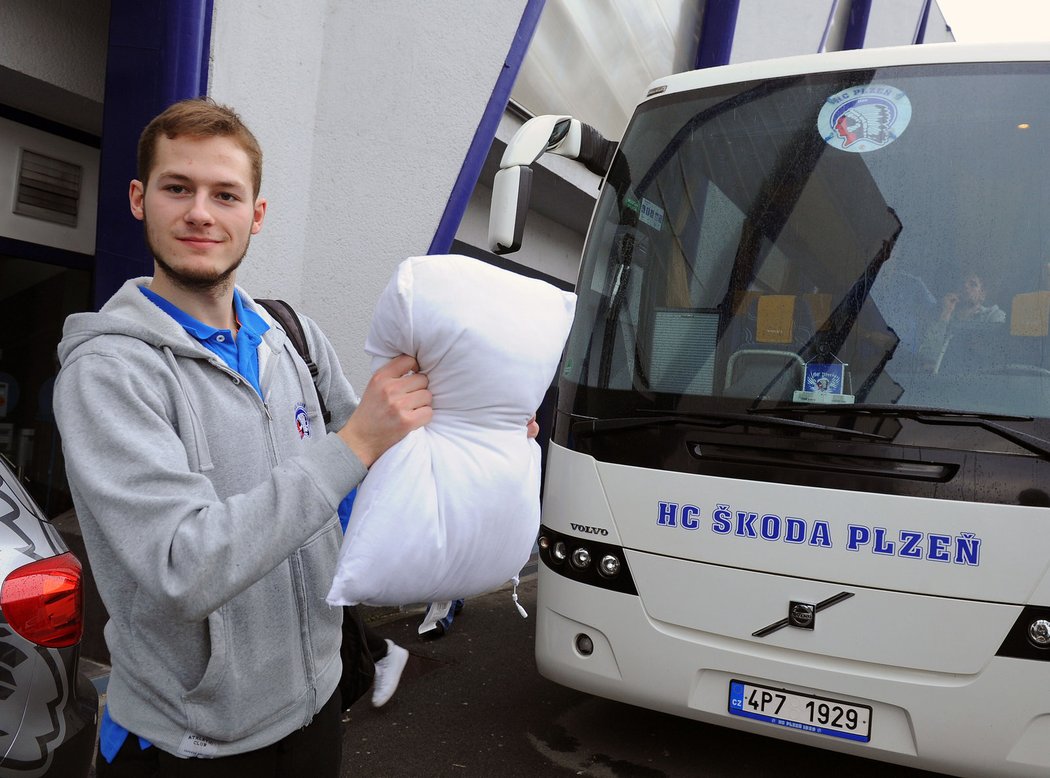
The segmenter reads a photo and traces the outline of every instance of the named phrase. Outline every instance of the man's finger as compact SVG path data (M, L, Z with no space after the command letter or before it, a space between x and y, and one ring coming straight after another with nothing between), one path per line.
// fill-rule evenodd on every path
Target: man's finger
M418 391L427 388L429 384L429 379L425 374L419 373L411 373L413 374L403 375L396 379L398 390L407 393Z
M380 376L398 378L404 376L409 373L418 373L419 366L415 358L409 355L402 354L394 358L376 371L375 375Z
M432 405L432 393L424 388L414 391L405 394L400 401L401 406L408 410L416 410L423 407L428 407Z

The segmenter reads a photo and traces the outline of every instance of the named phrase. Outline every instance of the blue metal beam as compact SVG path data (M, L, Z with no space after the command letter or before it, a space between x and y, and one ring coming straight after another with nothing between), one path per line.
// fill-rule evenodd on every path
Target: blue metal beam
M142 226L130 214L127 196L129 181L137 177L136 154L138 137L145 125L158 113L176 100L206 94L213 0L161 0L144 3L139 0L111 0L102 134L93 303L97 310L127 278L152 274L153 262L142 238Z
M528 0L509 51L451 192L440 221L427 253L432 255L449 253L451 247L488 154L503 114L509 100L511 91L534 33L546 0Z
M698 69L729 64L735 32L740 0L708 0L704 5L701 32L694 65Z
M853 0L850 9L849 18L843 44L843 50L863 49L873 0Z
M913 44L920 44L924 43L926 31L932 0L925 0L915 35L913 40Z

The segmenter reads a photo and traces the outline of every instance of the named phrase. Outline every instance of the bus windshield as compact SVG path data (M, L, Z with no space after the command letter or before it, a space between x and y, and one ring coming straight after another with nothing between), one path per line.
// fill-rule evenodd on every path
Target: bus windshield
M1041 62L884 68L805 75L718 86L656 98L642 105L625 134L597 205L581 267L576 318L561 377L575 387L573 412L597 417L643 411L705 412L848 405L916 407L1041 419L1050 417L1050 232L1046 217L1050 212L1050 80Z

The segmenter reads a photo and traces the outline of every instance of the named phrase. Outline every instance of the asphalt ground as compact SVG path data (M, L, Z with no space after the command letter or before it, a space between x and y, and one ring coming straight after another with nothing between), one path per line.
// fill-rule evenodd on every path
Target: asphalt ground
M344 737L343 776L457 778L533 778L537 776L590 776L594 778L676 778L680 776L747 776L751 778L817 778L840 775L855 778L931 778L935 775L731 730L597 698L558 685L539 676L534 659L536 575L523 576L518 598L531 617L523 619L514 607L509 588L468 600L445 637L425 642L415 633L424 610L364 612L372 627L409 650L410 657L396 694L383 708L373 710L366 695L350 709Z
M544 754L544 742L566 743L567 736L555 722L557 714L573 706L583 695L540 678L533 659L534 621L531 615L535 601L536 582L534 573L523 578L517 593L530 618L522 618L513 604L510 587L468 600L446 636L426 641L416 633L423 616L423 608L393 613L370 613L370 609L361 609L374 630L409 650L411 655L394 698L379 710L371 707L368 694L350 708L344 737L343 776L457 776L500 776L575 775L576 771L556 768Z

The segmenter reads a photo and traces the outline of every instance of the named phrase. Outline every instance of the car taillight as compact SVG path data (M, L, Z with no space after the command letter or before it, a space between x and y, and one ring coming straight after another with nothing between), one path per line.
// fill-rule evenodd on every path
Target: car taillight
M39 645L55 648L72 646L80 641L83 629L82 565L71 552L58 556L33 562L11 572L0 588L0 608L9 625L21 636Z

